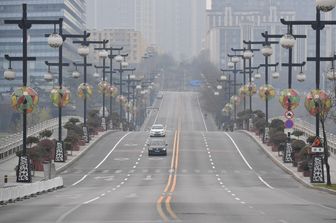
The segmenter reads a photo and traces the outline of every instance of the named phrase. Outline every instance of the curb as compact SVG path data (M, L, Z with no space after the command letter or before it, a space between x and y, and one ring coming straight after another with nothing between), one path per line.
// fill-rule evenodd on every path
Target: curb
M70 166L81 157L93 146L99 141L109 135L118 131L114 130L110 130L108 131L107 131L98 138L96 139L89 145L84 149L75 157L70 161L64 165L56 169L56 174L60 174L62 172Z
M239 130L239 132L243 132L244 133L254 140L264 151L269 158L278 166L284 171L289 174L293 176L295 180L307 187L313 189L314 189L336 195L336 191L331 189L314 186L314 185L305 181L298 176L297 173L296 173L288 168L281 162L274 157L271 153L271 152L266 149L262 143L253 136L253 134L248 131L244 130Z

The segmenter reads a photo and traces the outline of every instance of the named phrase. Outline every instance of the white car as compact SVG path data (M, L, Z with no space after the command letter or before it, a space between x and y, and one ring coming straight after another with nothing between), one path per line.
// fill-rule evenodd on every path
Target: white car
M157 136L160 137L164 137L166 135L166 131L163 125L161 124L155 124L151 127L150 132L150 136L153 137Z

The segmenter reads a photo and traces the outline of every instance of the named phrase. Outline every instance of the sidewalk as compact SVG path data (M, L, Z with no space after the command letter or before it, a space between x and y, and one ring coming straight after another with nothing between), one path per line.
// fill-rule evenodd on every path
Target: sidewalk
M90 143L86 144L85 146L81 146L79 151L74 151L73 150L72 155L68 155L67 158L66 162L62 163L55 163L56 173L57 174L58 174L64 170L70 165L77 160L96 143L103 137L104 137L115 131L116 130L110 130L105 132L100 132L91 139ZM16 173L14 169L18 163L18 158L17 156L13 157L13 158L2 163L0 163L0 187L9 187L13 186L20 185L20 183L16 183ZM44 172L42 171L35 171L33 178L32 176L32 181L35 182L40 181L44 179ZM7 175L8 177L8 183L4 184L4 176Z
M283 163L282 158L282 156L278 156L278 152L273 152L271 146L267 146L266 144L263 144L261 139L252 132L247 131L245 130L241 130L241 132L243 132L251 137L254 141L258 143L259 145L273 161L274 162L282 169L286 172L291 175L299 182L305 185L305 186L325 191L335 194L336 194L336 191L324 188L317 187L317 186L311 183L310 182L310 177L304 177L302 172L297 172L297 167L293 167L291 163ZM330 171L331 179L332 183L336 182L336 159L334 156L330 156L329 159ZM326 172L325 173L325 181L326 179ZM324 167L324 171L326 171L326 167L325 169Z

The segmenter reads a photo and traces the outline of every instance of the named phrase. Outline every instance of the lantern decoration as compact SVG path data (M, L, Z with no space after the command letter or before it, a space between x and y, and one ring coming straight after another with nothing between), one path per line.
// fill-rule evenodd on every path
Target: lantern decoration
M232 57L232 62L234 63L238 63L240 60L240 58L236 56Z
M278 79L280 77L280 73L276 71L272 72L272 78L274 79Z
M47 82L51 82L53 79L53 75L50 71L50 69L48 72L44 74L44 80L49 81Z
M315 3L316 3L316 7L320 10L324 12L328 12L334 9L336 5L336 1L334 0L316 0Z
M289 49L293 48L296 42L295 37L293 35L289 34L285 34L285 35L281 37L280 42L280 44L283 48L288 49Z
M252 96L257 93L257 88L256 84L253 83L249 83L245 85L246 90L246 94L250 96Z
M215 96L219 96L219 92L217 91L215 91L214 94Z
M241 87L240 86L239 93L242 97L243 96L247 95L247 86L245 85Z
M327 73L327 78L330 80L336 80L336 72L334 68L331 68Z
M100 76L101 75L97 72L96 71L93 75L94 78L99 78Z
M234 63L231 61L228 62L228 66L230 69L234 68Z
M76 79L80 77L80 73L76 70L72 72L72 77Z
M98 56L103 59L107 58L109 53L107 53L109 52L105 50L101 50L100 52L99 50Z
M254 76L255 79L261 79L261 74L258 70L257 72Z
M11 96L11 104L14 110L19 112L23 112L25 109L27 113L31 113L37 106L39 99L38 95L34 89L30 87L20 87L13 92Z
M259 88L259 95L262 100L267 101L265 100L270 100L274 98L276 94L276 92L273 86L269 84L265 85L264 85Z
M123 61L122 63L121 61L121 65L122 69L126 69L129 65L128 62Z
M232 95L234 96L231 96L230 101L231 104L239 105L240 103L240 97L236 95Z
M220 81L226 81L227 80L227 76L225 75L221 75L220 77Z
M117 96L118 92L117 86L116 88L113 84L112 86L109 86L109 88L108 92L110 96L115 97Z
M332 106L332 102L331 98L325 91L317 89L314 89L307 94L305 100L305 107L309 114L313 116L317 116L315 115L320 113L321 117L325 117L331 108Z
M99 92L103 94L108 93L110 85L109 84L107 81L100 81L98 84L98 88Z
M93 92L93 88L90 84L86 83L81 83L78 88L77 90L77 94L80 98L85 99L86 99L92 96Z
M126 102L123 107L125 108L123 109L127 112L133 112L134 111L133 107L133 103L131 102L126 103L128 102Z
M9 68L5 70L4 74L4 78L7 80L14 80L16 76L16 72L15 71L13 68Z
M77 49L77 53L81 56L83 56L83 57L88 55L90 51L88 46L84 45L79 45L81 46Z
M224 106L223 111L223 112L228 114L228 113L232 112L234 108L232 104L228 103Z
M126 97L122 95L118 95L116 98L116 101L119 103L123 104L123 105L127 103L127 98Z
M67 88L63 87L61 88L58 86L52 89L50 93L50 98L54 106L61 108L66 106L70 101L70 92Z
M61 35L60 37L60 35L56 33L51 33L53 34L49 35L48 40L48 45L53 48L59 48L63 43L63 39Z
M217 90L222 90L223 89L222 85L217 85Z
M270 45L266 45L261 49L261 53L266 57L271 56L273 54L273 50L271 46Z
M243 58L247 59L251 59L253 56L253 52L250 50L245 50L243 53Z
M297 79L300 83L301 82L305 81L306 77L305 73L302 72L304 71L300 71L297 75Z
M113 58L117 61L115 62L121 63L123 61L123 57L120 55L118 55Z
M279 101L283 108L284 108L287 110L292 110L298 107L300 102L300 97L298 92L294 89L285 89L280 92L280 94Z

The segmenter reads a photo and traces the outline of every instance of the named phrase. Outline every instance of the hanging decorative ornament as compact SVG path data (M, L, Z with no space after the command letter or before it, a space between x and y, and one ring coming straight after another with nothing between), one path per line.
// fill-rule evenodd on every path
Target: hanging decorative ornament
M234 107L231 103L228 103L224 106L223 111L223 112L227 113L227 114L233 111Z
M293 110L299 106L300 101L300 97L298 92L294 89L285 89L280 92L280 94L279 101L283 108L284 108L287 110Z
M280 44L283 48L288 49L289 49L293 48L296 42L295 37L293 35L289 34L286 34L282 36L280 40Z
M246 85L245 85L241 87L240 87L239 91L239 95L243 97L243 96L247 95L247 92L248 90Z
M107 81L100 81L98 84L98 88L99 92L103 94L104 93L108 93L110 85L109 84Z
M54 106L61 108L66 106L70 101L70 92L67 88L63 87L61 88L58 86L52 89L50 93L50 98Z
M77 90L77 94L80 98L85 99L87 99L91 97L93 93L93 88L90 84L86 83L81 83L78 88Z
M276 94L276 92L273 86L269 84L265 85L264 85L259 88L259 95L262 100L267 101L265 100L270 100L274 98Z
M29 113L33 112L36 107L37 107L39 99L38 95L34 89L30 87L24 87L24 86L17 89L12 93L11 98L11 104L14 110L19 112L23 112L25 109L27 113Z
M256 94L257 92L257 87L255 83L249 83L245 85L247 89L246 88L247 94L247 95L252 96Z
M331 108L332 106L332 102L331 98L325 91L317 89L314 89L307 94L305 100L305 104L304 104L306 109L309 113L310 115L315 116L319 113L319 114L321 117L325 117Z
M119 95L116 97L116 101L119 103L125 105L123 104L127 103L127 98L125 96Z
M336 5L336 1L334 0L315 0L316 7L320 10L324 12L328 12L334 9Z
M230 104L232 104L239 105L241 100L240 101L240 97L236 95L232 95L234 96L231 96L230 100Z
M116 97L118 93L118 88L113 85L109 87L108 94L113 97Z

